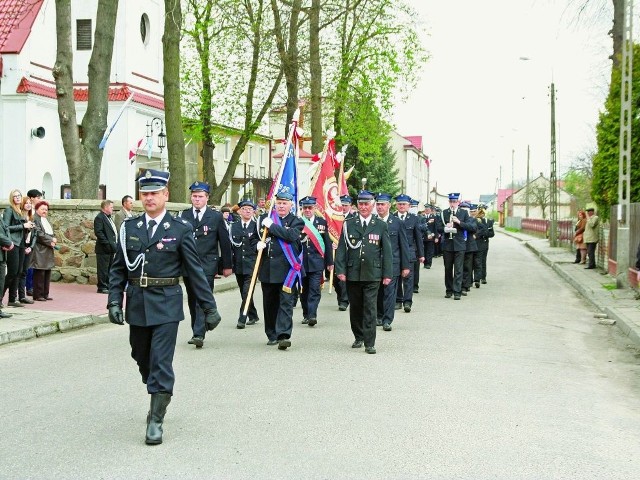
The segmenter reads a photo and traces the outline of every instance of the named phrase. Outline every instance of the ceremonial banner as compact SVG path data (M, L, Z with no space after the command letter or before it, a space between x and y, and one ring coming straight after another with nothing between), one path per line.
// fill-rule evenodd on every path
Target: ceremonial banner
M338 186L335 175L335 170L338 165L335 148L335 141L332 137L328 142L325 156L318 175L317 180L313 189L311 195L317 199L316 209L327 222L329 234L333 243L337 243L342 229L342 225L344 218L342 211Z
M121 107L116 117L110 126L106 130L102 139L99 145L99 149L104 149L107 141L111 133L115 127L118 121L129 104L132 100L134 95L132 92L131 94Z

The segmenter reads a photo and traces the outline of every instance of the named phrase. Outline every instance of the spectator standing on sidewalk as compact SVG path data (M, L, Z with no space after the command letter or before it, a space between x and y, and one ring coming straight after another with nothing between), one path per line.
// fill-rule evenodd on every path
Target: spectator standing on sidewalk
M191 226L186 220L172 216L167 210L169 173L149 169L138 179L140 196L145 213L124 222L124 240L118 249L110 274L108 305L109 318L112 323L124 325L125 319L122 308L126 289L126 321L130 325L129 336L132 357L136 362L143 381L150 396L150 409L147 417L146 444L153 445L162 443L162 426L167 407L171 400L175 379L173 361L179 324L184 318L182 289L179 283L181 275L189 276L198 305L204 308L206 325L211 329L218 325L220 318L198 256Z
M17 297L22 304L34 304L33 300L29 299L27 295L28 293L26 287L27 272L30 270L31 256L36 240L36 234L35 229L25 229L24 233L25 255L18 284ZM27 196L22 198L21 208L25 221L33 222L34 218L34 205L30 197Z
M31 189L27 192L27 196L31 202L33 214L35 214L35 205L44 197L44 193L36 189ZM27 270L25 284L26 289L26 293L29 297L33 295L33 268L30 260L29 265Z
M125 195L121 200L122 207L113 217L114 222L116 227L116 231L119 233L122 222L127 218L131 218L133 215L132 211L133 203L133 199L130 195Z
M583 210L579 210L577 214L578 219L574 228L575 232L574 238L574 242L576 246L576 258L574 263L586 264L587 247L584 241L584 233L587 220L586 214Z
M15 189L11 191L9 201L11 207L4 209L3 220L10 233L11 238L15 248L10 251L7 256L7 271L3 293L9 290L8 301L8 306L21 307L24 305L18 301L17 294L18 286L22 267L24 262L25 248L24 240L25 238L25 230L31 230L35 227L33 222L24 220L21 209L22 201L22 195L19 190Z
M13 243L10 237L9 231L4 223L3 219L0 217L0 291L4 291L4 284L6 272L6 264L7 252L11 251L14 247ZM0 318L9 318L13 315L2 312L2 306L0 303Z
M34 269L33 286L33 292L34 300L39 301L53 300L49 295L51 271L54 266L54 249L57 243L53 229L47 218L49 205L48 202L41 200L36 205L36 214L34 218L36 237L36 242L35 247L32 253L33 256L31 265Z
M586 243L587 248L588 264L585 269L596 269L596 246L599 239L598 228L600 223L599 218L595 213L595 209L591 207L586 209L587 215L587 221L585 226L585 230L583 235L584 243Z
M96 237L95 251L97 263L97 293L108 294L109 273L117 247L117 235L116 226L112 218L113 208L113 201L104 199L101 203L101 212L97 214L94 220L94 233Z

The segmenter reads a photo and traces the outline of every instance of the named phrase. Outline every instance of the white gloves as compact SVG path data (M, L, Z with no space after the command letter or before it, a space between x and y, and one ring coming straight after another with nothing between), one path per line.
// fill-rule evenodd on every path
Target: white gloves
M271 218L267 217L262 221L262 225L266 227L266 228L270 228L273 224L273 220Z
M257 244L257 250L259 251L264 249L268 245L264 242L260 241Z

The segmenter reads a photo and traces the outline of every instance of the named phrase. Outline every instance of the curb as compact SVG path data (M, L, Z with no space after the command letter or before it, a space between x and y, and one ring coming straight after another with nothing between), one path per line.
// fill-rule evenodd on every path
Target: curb
M623 314L618 312L618 308L601 304L601 298L603 292L586 286L577 281L566 272L555 262L550 259L544 254L540 252L534 247L530 241L504 232L505 234L513 237L519 240L543 262L547 265L567 283L592 305L595 309L604 314L610 319L614 320L617 327L636 347L640 347L640 335L636 326Z
M62 333L92 325L104 323L108 323L108 316L106 315L83 315L43 324L12 331L0 333L0 346L6 344L18 342L56 333Z

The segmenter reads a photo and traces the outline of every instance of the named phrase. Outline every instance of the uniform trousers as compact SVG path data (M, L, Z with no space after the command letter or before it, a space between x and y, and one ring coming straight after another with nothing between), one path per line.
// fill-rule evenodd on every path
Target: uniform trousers
M415 268L414 269L415 261L409 265L411 265L409 275L406 277L399 277L397 284L397 288L396 303L412 305L412 299L414 290L414 286Z
M183 278L188 297L188 305L190 314L193 336L196 336L204 338L206 332L205 317L204 312L197 301L197 296L194 291L188 276ZM209 275L205 275L211 291L213 291L214 285L214 275ZM214 305L217 309L217 306L214 298Z
M378 291L381 281L365 282L367 281L351 281L347 280L346 282L350 306L349 310L351 327L355 340L364 342L365 347L375 347L376 331L377 301Z
M486 280L487 268L486 266L488 250L479 250L477 253L478 258L480 267L479 272L479 276L477 281L482 280Z
M445 283L446 293L452 293L455 295L460 295L462 290L463 271L464 265L465 251L455 251L457 252L443 250L443 255L445 274Z
M155 326L140 326L130 325L130 337L131 355L137 364L143 381L147 386L147 390L149 394L164 392L172 394L175 381L175 377L172 364L175 350L179 322L172 322Z
M285 339L290 339L293 326L293 308L296 301L298 289L297 282L292 288L290 293L283 291L283 283L267 283L261 282L263 297L263 307L265 327L265 332L269 341Z
M383 325L386 323L390 324L393 322L395 313L395 302L397 285L399 276L393 276L389 285L380 285L377 296L377 318L381 321Z
M434 241L425 241L424 244L425 256L424 267L429 269L432 265L432 260L434 256L435 252L435 245Z
M302 292L300 296L303 313L303 317L317 319L317 313L318 307L321 297L321 286L323 271L319 271L317 272L306 272L306 275L303 279L303 285Z
M334 279L333 284L338 302L338 305L346 307L349 305L349 301L347 292L346 283L345 281L340 281L334 274Z
M420 271L420 263L417 259L415 263L414 261L413 273L414 271L413 286L414 292L418 290L419 289Z
M465 256L463 274L463 288L470 288L473 282L479 282L481 277L480 276L480 259L477 251L475 252L466 252Z
M240 317L242 317L248 294L251 281L252 275L248 274L235 274L237 283L240 291L242 300L240 308ZM248 319L253 320L258 320L259 318L252 296L249 305L247 312Z
M96 254L97 280L97 290L108 290L109 282L109 272L114 258L114 254L107 253L103 254Z

